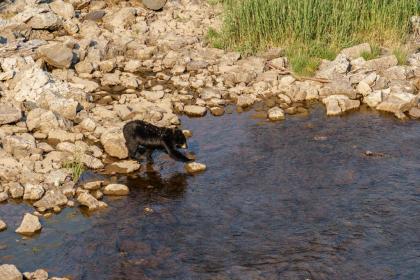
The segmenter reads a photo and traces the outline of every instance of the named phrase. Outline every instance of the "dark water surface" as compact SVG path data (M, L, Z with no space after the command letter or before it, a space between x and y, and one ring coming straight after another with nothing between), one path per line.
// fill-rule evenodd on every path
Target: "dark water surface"
M141 172L137 179L119 178L131 187L130 196L118 199L105 198L110 207L103 211L87 214L79 209L65 209L61 214L42 220L42 233L26 241L14 232L26 210L32 211L31 207L22 203L17 206L12 202L0 205L0 216L9 226L8 231L0 233L0 263L14 263L23 271L32 271L39 267L48 269L51 275L63 276L68 275L78 279L420 279L420 122L411 121L405 122L367 112L358 112L342 118L327 118L322 108L316 108L308 117L290 117L284 122L272 123L252 118L252 112L197 119L183 119L183 127L193 131L194 136L190 140L190 148L196 153L198 161L207 164L208 171L195 176L189 176L184 173L182 164L167 160L166 155L157 156L155 172ZM366 150L384 154L371 157L363 155ZM153 212L144 211L145 207L151 208Z

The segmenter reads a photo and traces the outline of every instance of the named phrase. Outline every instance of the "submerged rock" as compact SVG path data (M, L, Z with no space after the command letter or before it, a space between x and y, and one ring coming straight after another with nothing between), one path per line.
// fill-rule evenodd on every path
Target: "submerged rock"
M6 223L4 221L0 219L0 231L2 231L6 229L7 227Z
M268 110L268 118L273 121L281 120L285 119L285 115L283 110L277 107L274 107Z
M206 165L201 163L195 162L190 162L192 163L187 163L185 166L186 171L189 173L194 173L201 172L206 170Z
M37 231L41 230L42 227L37 216L33 215L29 213L26 213L21 223L21 224L16 230L17 233L30 236L37 232Z
M120 184L110 184L104 187L103 193L106 195L114 195L118 196L127 195L129 194L129 189L127 186Z
M22 280L23 278L22 274L21 273L16 267L16 266L8 264L2 264L4 265L0 265L0 279L3 280Z
M94 197L90 194L85 192L83 192L78 195L77 200L80 204L85 206L87 207L92 211L100 209L105 208L108 206L105 202L99 201Z

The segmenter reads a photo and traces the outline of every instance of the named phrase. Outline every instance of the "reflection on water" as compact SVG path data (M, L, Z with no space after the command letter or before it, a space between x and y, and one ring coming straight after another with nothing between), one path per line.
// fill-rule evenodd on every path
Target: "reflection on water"
M184 127L193 131L190 146L200 162L206 163L208 171L195 176L185 175L182 164L168 160L167 155L159 155L152 169L144 167L135 178L119 177L119 181L131 186L130 196L122 198L105 198L110 208L86 216L77 208L64 210L61 214L42 221L44 227L40 235L32 239L23 240L13 232L24 212L30 210L30 206L6 204L0 205L0 215L8 224L10 229L0 234L0 263L15 263L23 270L33 270L39 267L47 268L53 275L70 275L77 279L420 279L420 122L402 122L372 113L357 113L341 118L326 118L322 109L317 107L309 116L291 117L286 122L272 123L251 118L252 113L232 114L217 118L183 119ZM384 156L368 156L367 150Z

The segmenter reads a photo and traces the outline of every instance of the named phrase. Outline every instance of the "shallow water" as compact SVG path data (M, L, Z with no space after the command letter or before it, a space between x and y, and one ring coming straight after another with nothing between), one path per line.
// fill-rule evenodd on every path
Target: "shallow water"
M64 209L61 214L42 220L43 228L42 233L26 241L14 233L25 211L32 211L31 207L23 203L18 206L11 202L0 205L0 216L9 225L9 230L0 234L0 263L14 263L23 271L30 271L40 267L48 269L51 275L63 276L68 275L76 279L420 279L420 122L411 121L403 122L371 112L359 112L343 117L327 118L322 108L316 107L309 116L288 118L285 122L272 123L253 118L253 112L195 119L183 118L183 127L194 131L189 146L197 156L197 160L207 164L208 170L195 176L189 176L184 173L182 164L167 160L166 155L158 155L153 172L141 172L138 178L118 178L131 186L130 196L117 199L106 198L109 208L101 212L87 213L80 209ZM383 156L364 156L367 149Z

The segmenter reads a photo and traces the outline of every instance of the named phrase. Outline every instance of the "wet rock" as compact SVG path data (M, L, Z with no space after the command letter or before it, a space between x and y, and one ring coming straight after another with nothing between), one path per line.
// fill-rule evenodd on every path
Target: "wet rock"
M7 228L7 227L6 223L2 220L0 218L0 232L6 230ZM0 271L0 275L1 277L1 273ZM1 271L1 267L0 269Z
M125 160L121 161L118 161L111 164L106 168L111 172L126 174L127 173L131 173L139 169L140 169L140 165L137 161L131 160Z
M159 10L163 8L167 0L142 0L142 2L148 9L155 10Z
M37 216L33 215L29 213L26 213L22 221L20 226L16 229L16 232L20 234L30 236L37 232L37 231L41 230L42 227Z
M333 95L323 99L322 101L326 106L327 111L327 115L330 116L339 115L347 111L358 108L360 105L360 101L358 100L352 100L347 97L348 96L342 95Z
M285 115L283 110L277 107L274 107L268 110L268 116L269 120L276 121L285 119Z
M395 116L399 118L404 118L404 114L402 113L408 111L410 108L414 106L415 96L412 94L404 92L391 92L388 97L385 98L384 101L379 104L376 108L377 110L394 113Z
M27 272L23 273L26 278L26 279L31 280L48 280L48 272L42 269L38 269L34 272Z
M94 181L88 182L83 185L83 188L87 190L95 190L100 189L103 183L103 181L101 180L97 181Z
M127 158L128 156L128 152L127 148L125 144L125 140L121 128L111 128L102 133L100 141L104 148L105 152L111 156L121 159Z
M8 264L2 264L4 265L0 265L0 279L5 280L22 280L23 278L22 274L21 273L16 267L16 266Z
M65 205L68 201L67 197L64 195L60 188L56 187L53 187L47 191L42 199L38 201L33 204L36 208L48 210L48 209L52 209L57 206L61 206Z
M56 0L51 3L50 4L50 8L51 8L53 12L62 17L65 19L70 19L75 16L74 15L75 13L73 5L69 3L67 3L61 0Z
M13 106L8 104L0 104L0 125L12 123L16 122L20 120L22 116L22 114L20 110Z
M371 46L367 43L364 43L343 49L341 52L341 54L343 54L352 59L355 59L359 57L364 53L371 53Z
M72 62L73 58L73 54L72 50L63 44L59 43L53 43L43 46L41 46L38 50L39 55L49 64L57 68L69 68Z
M28 183L24 185L24 192L23 199L28 200L40 200L44 193L44 188L40 185L36 185Z
M107 206L107 204L105 202L99 201L94 197L88 193L84 192L83 192L78 195L77 200L80 204L87 207L92 211L104 208L108 207Z
M190 162L192 163L187 163L185 166L186 171L189 173L194 173L201 172L206 170L206 165L201 163L195 162Z
M127 186L120 184L110 184L104 187L103 192L106 195L112 195L119 196L128 195L129 193L129 189Z
M398 64L398 60L395 55L388 55L390 56L385 56L367 61L365 64L365 67L369 69L377 70L378 71L383 71L393 66L395 66Z
M223 115L225 111L223 107L212 107L210 108L210 112L211 112L213 116L221 116Z
M186 105L188 106L184 106L184 113L188 115L188 116L195 117L201 117L205 115L207 110L206 108L201 106L195 105Z
M15 199L20 198L22 198L24 193L24 189L19 183L15 182L11 182L10 184L9 182L9 193L11 197Z

